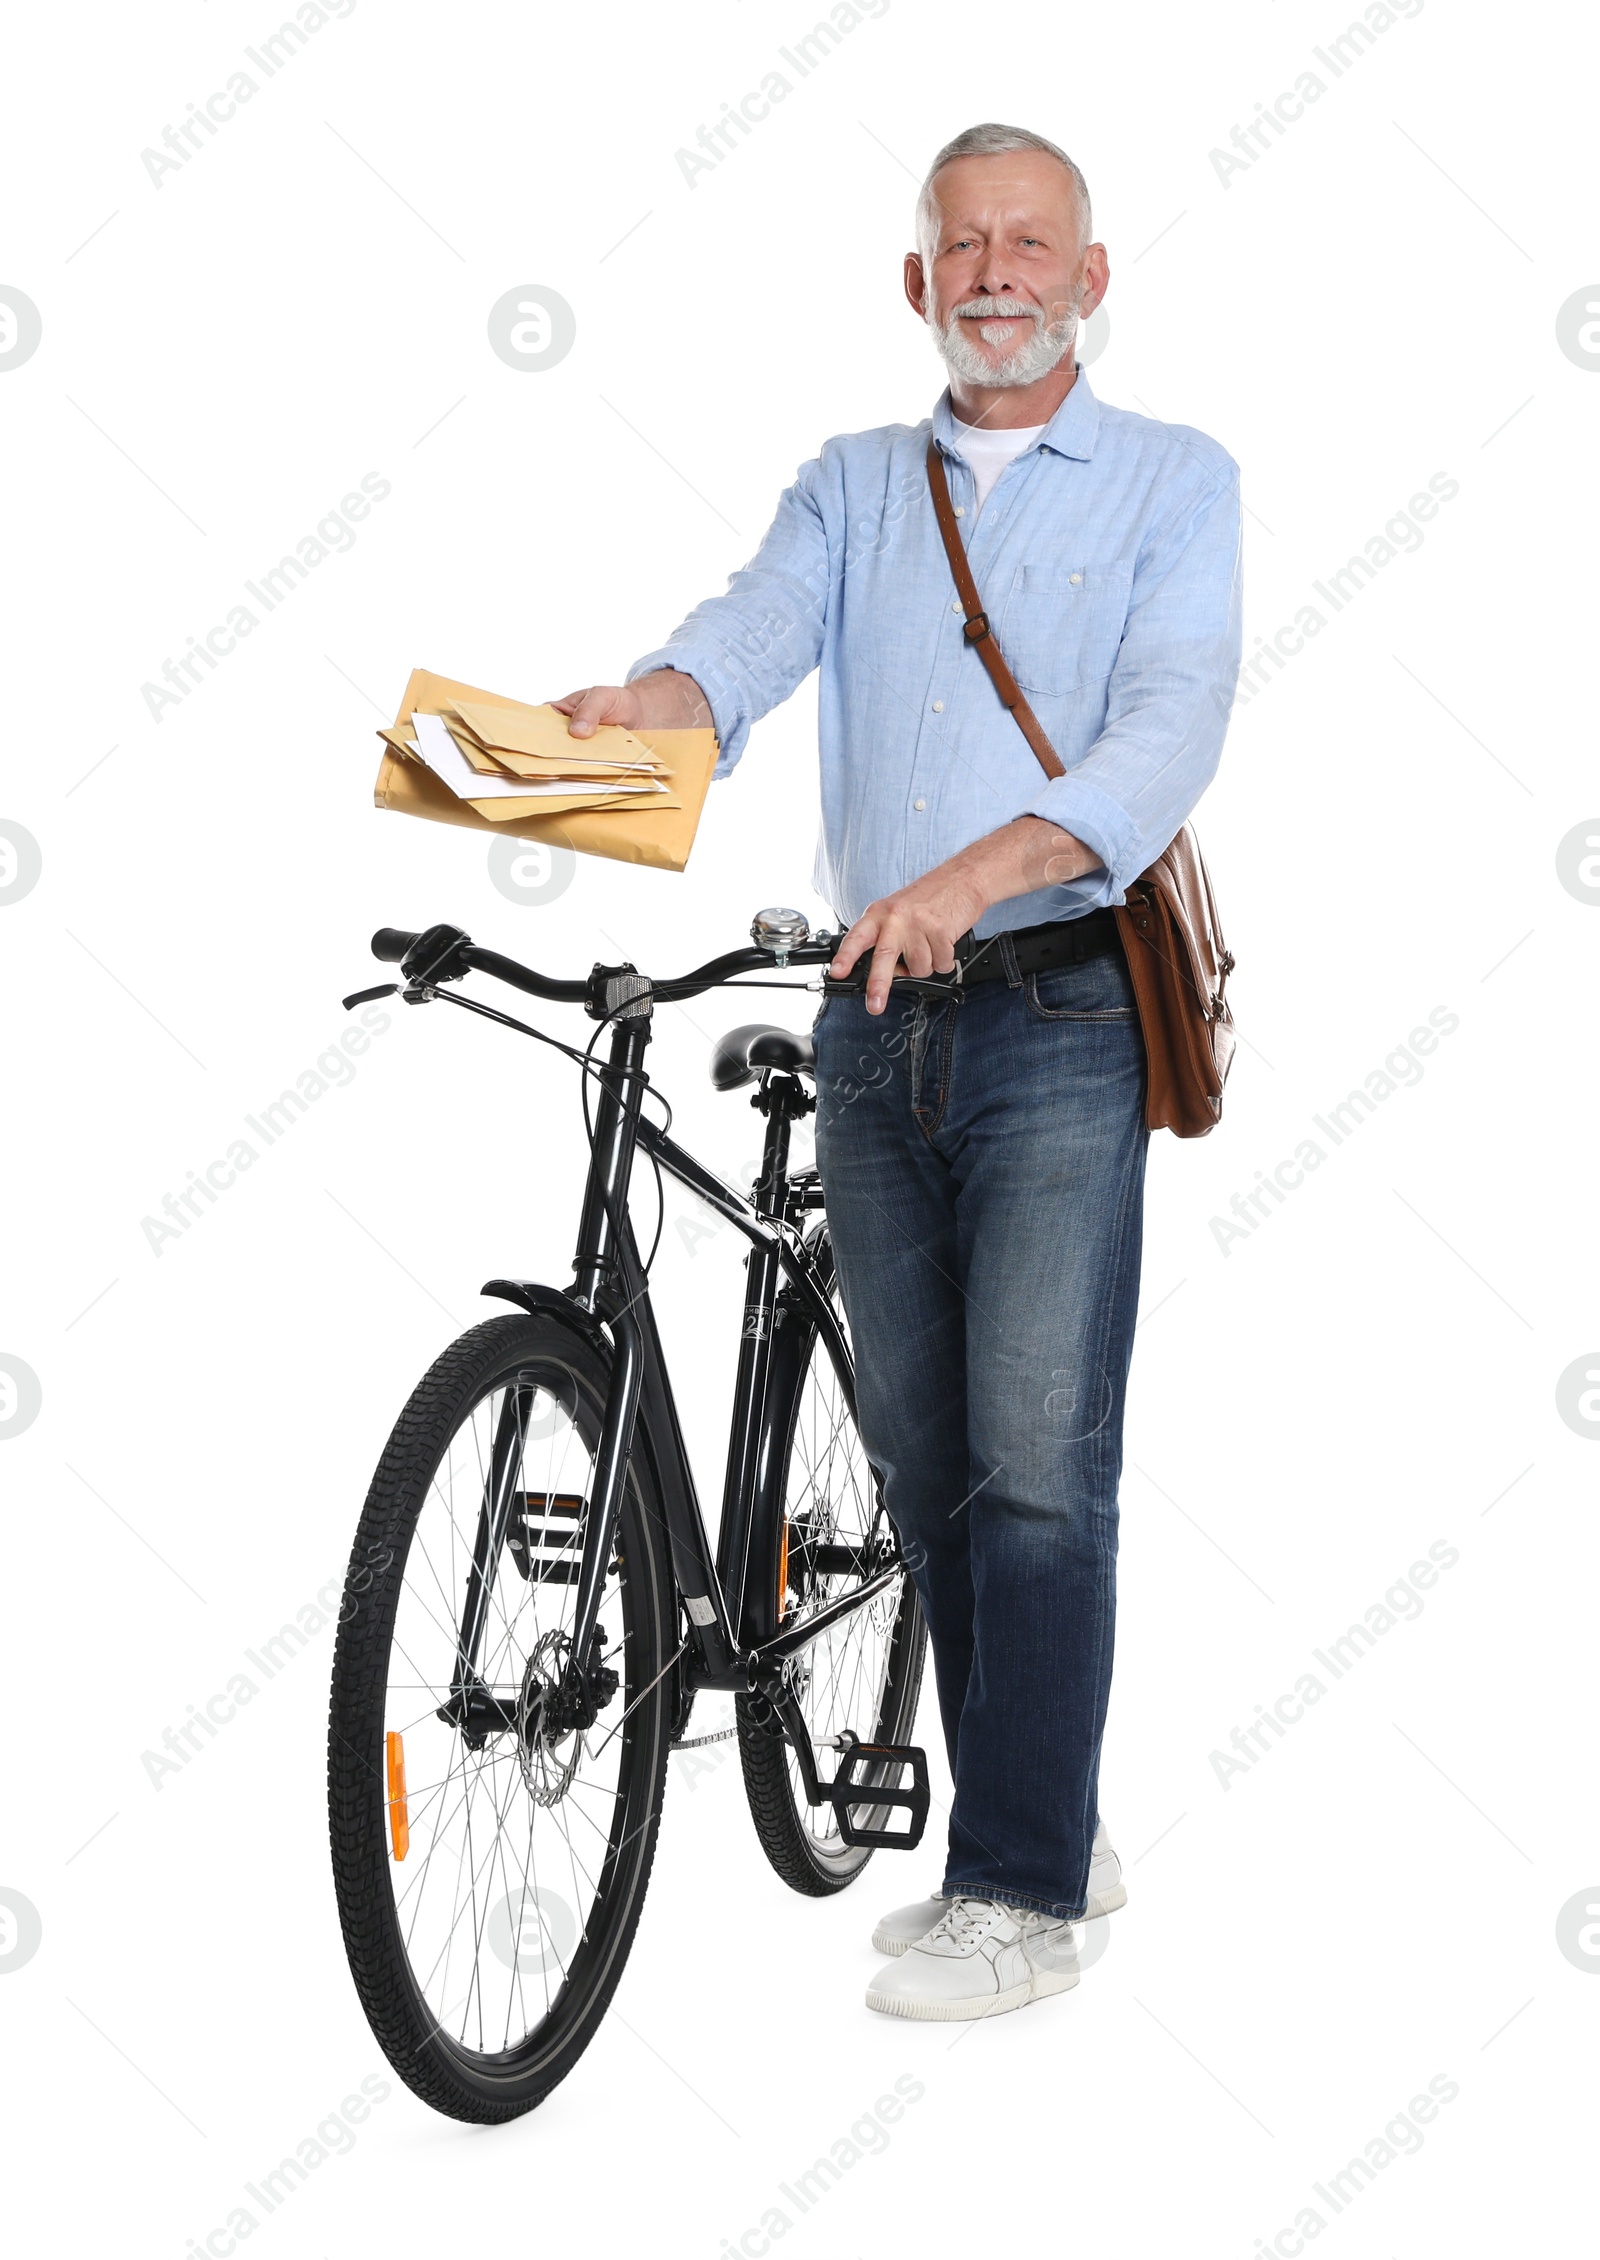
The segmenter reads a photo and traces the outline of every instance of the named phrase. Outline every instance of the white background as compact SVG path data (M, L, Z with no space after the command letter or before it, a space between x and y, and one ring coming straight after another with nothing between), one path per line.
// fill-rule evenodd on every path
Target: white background
M1075 1994L974 2031L887 2022L863 2009L873 1919L936 1880L938 1856L882 1860L830 1904L793 1898L763 1863L726 1747L673 1764L656 1874L615 2012L574 2076L532 2117L492 2132L435 2118L400 2086L250 2241L269 2256L524 2248L717 2255L906 2074L926 2092L782 2243L812 2256L1063 2248L1249 2258L1311 2204L1348 2258L1564 2248L1589 2132L1597 1958L1558 1950L1557 1915L1600 1874L1590 1765L1596 1444L1558 1416L1557 1380L1595 1347L1591 1052L1597 907L1559 882L1557 844L1594 815L1591 525L1597 366L1560 350L1557 310L1595 277L1591 36L1576 9L1425 5L1336 80L1310 56L1350 19L1304 0L1095 12L892 0L692 188L674 156L815 20L778 0L582 12L359 0L157 188L140 160L280 19L241 0L14 16L6 37L1 278L41 309L39 351L0 376L8 688L0 814L40 843L40 883L2 907L12 1101L0 1349L39 1376L42 1412L5 1442L7 1766L1 1883L38 1909L43 1943L3 1972L10 2202L29 2250L185 2254L381 2062L343 1967L323 1835L326 1633L159 1790L141 1757L343 1566L369 1471L404 1396L498 1271L566 1278L580 1150L572 1071L463 1015L398 1012L358 1068L159 1255L140 1226L335 1040L374 926L444 920L559 973L625 955L667 971L737 943L759 902L807 906L815 795L811 691L762 724L680 878L585 861L561 900L524 908L490 886L482 838L373 811L374 736L416 664L534 699L617 674L750 553L793 469L831 432L926 414L941 372L899 293L915 180L941 140L986 116L1047 132L1083 163L1113 271L1100 395L1213 433L1243 465L1250 648L1442 471L1460 494L1237 718L1200 824L1236 952L1243 1047L1217 1135L1153 1148L1142 1327L1128 1416L1120 1651L1101 1793L1132 1896ZM716 1496L741 1275L732 1233L688 1245L671 1195L658 1279L705 1491ZM140 689L371 471L393 490L336 555L157 724ZM1224 1254L1210 1224L1439 1006L1460 1025L1316 1174ZM1440 1539L1460 1558L1308 1715L1225 1786L1211 1759ZM653 1059L689 1143L729 1173L755 1152L756 1119L706 1081L707 1043L741 1012L713 999L661 1017ZM518 284L553 288L576 310L575 349L537 374L490 354L487 309ZM1460 2093L1338 2216L1312 2193L1442 2073ZM1208 153L1309 68L1328 91L1225 186Z

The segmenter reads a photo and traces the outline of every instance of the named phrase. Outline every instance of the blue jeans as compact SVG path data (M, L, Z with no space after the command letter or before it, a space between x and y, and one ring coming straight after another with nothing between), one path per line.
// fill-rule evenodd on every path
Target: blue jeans
M1145 1156L1143 1044L1121 951L1021 978L1006 944L1007 980L976 986L960 1000L901 1001L874 1020L857 998L829 998L817 1022L817 1153L857 1362L861 1434L923 1601L954 1788L944 1889L1070 1917L1083 1912L1097 1811L1098 1763L1112 1671L1117 1523L1124 1398L1138 1296Z

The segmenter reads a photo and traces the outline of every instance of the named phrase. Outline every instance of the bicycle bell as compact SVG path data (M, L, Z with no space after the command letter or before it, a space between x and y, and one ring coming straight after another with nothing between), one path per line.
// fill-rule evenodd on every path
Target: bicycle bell
M808 941L810 931L807 917L795 910L783 907L771 907L758 911L751 923L751 936L757 947L772 952L778 967L785 967L790 952Z

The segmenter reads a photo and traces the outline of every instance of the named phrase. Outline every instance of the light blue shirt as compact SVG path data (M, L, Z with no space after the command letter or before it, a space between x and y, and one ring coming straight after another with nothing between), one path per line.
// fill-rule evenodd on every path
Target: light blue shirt
M711 704L720 750L716 776L736 766L753 725L820 666L821 831L816 889L844 921L1024 813L1047 818L1090 846L1102 865L1078 881L996 904L976 926L980 937L1114 904L1174 837L1218 767L1241 654L1238 466L1207 436L1099 403L1082 368L1041 437L1003 471L975 524L973 474L960 452L947 392L928 421L831 438L796 477L756 555L628 674L669 666L693 676ZM1068 772L1048 780L968 642L927 486L925 457L930 429L940 445L978 588L1001 650Z

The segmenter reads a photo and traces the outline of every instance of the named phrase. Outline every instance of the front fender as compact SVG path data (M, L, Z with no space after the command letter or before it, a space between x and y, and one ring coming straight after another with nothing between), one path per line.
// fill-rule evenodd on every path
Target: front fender
M559 1314L564 1321L576 1327L596 1348L609 1355L614 1345L598 1319L575 1302L569 1292L543 1283L497 1278L488 1281L479 1293L516 1304L533 1316L547 1311Z

